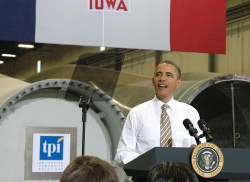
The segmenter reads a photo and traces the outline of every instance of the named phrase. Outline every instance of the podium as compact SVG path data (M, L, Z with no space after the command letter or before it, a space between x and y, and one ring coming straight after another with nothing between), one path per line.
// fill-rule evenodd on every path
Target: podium
M156 147L143 154L137 158L130 162L124 165L124 170L128 176L132 176L133 181L144 181L147 177L149 171L153 166L157 164L165 161L180 162L185 163L191 166L191 155L194 148L170 148ZM207 179L203 178L202 180L206 181L226 181L230 179L235 180L246 180L250 179L250 149L228 148L220 148L224 156L224 165L220 173L212 178Z

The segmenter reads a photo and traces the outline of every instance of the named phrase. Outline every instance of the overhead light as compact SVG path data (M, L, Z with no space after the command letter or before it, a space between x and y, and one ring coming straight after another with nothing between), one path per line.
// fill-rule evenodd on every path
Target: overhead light
M100 51L105 51L105 47L103 45L101 48L100 46Z
M37 73L40 73L41 71L41 60L38 60L37 63Z
M18 47L23 48L34 48L34 45L30 44L18 44Z
M0 64L3 64L5 62L1 60L0 59Z
M2 57L16 57L16 55L14 54L7 54L4 53L3 52Z

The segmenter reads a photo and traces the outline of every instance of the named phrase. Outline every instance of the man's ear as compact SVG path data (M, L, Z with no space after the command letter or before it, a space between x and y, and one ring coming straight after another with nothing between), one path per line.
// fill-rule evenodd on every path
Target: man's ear
M181 79L178 79L177 82L177 88L180 88L181 87L183 83Z
M152 77L152 83L154 86L154 77Z

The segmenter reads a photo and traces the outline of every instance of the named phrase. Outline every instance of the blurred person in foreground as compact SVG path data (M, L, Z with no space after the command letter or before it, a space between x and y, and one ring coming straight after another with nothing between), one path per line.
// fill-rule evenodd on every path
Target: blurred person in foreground
M60 182L119 182L119 180L111 164L97 157L89 156L79 156L72 160L70 163L63 172L60 178Z
M198 178L195 173L187 164L183 163L164 162L154 166L149 172L147 180L147 182L199 182Z

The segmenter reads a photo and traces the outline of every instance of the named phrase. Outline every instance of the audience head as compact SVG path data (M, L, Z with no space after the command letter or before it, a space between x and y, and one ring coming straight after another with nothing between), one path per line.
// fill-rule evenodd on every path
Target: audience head
M87 156L80 156L78 157L77 157L73 160L70 163L66 168L62 174L60 180L60 182L119 182L118 178L111 164L97 157Z
M183 163L164 162L156 165L151 169L148 175L148 182L199 182L198 178L195 173L187 164Z

